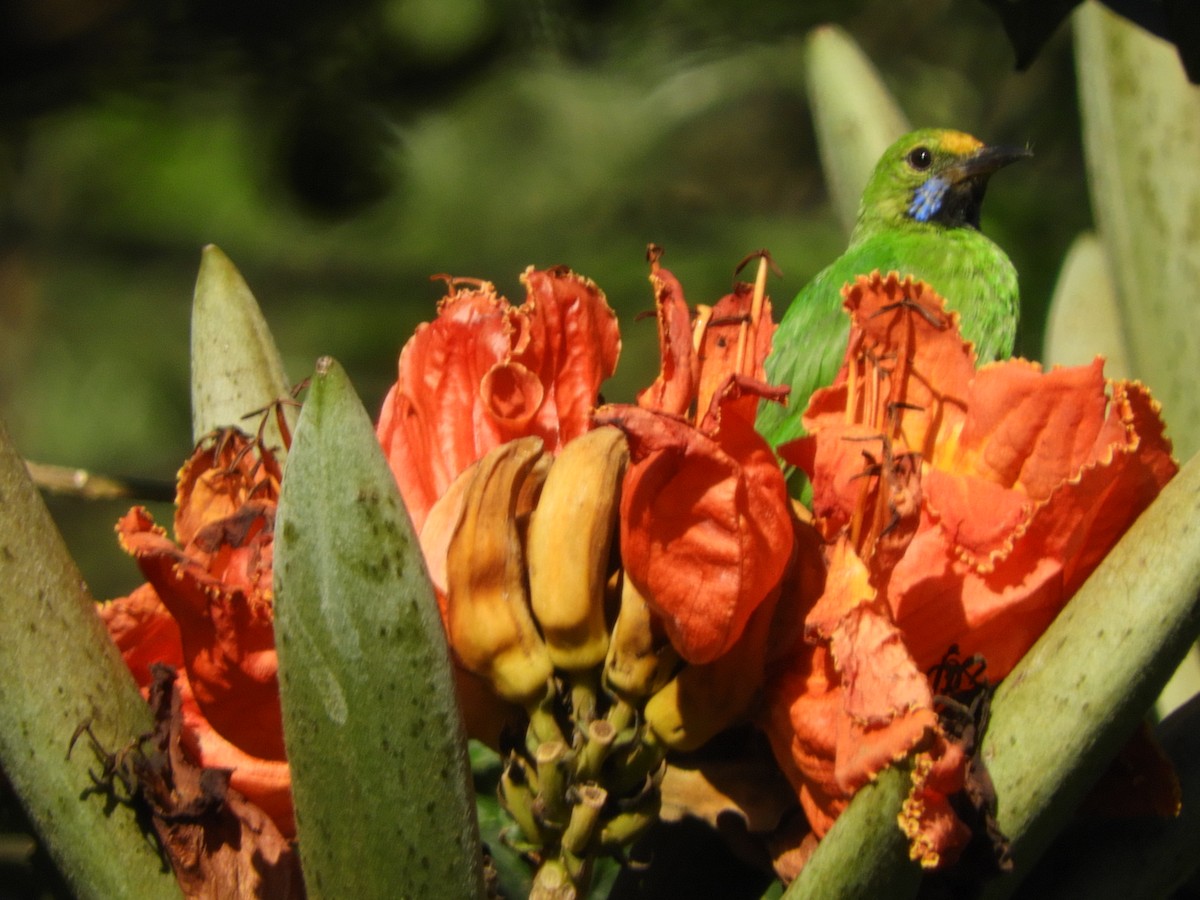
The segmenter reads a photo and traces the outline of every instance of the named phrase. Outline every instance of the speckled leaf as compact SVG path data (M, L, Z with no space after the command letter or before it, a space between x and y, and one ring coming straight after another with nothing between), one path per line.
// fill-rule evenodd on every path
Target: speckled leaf
M289 388L279 353L253 294L230 259L215 244L204 247L194 294L191 343L191 380L193 437L195 441L216 429L234 425L251 432L258 427L258 420L244 418L249 414L287 396ZM283 445L273 416L268 419L265 434L268 445L283 451ZM286 406L283 413L291 419L295 411Z
M822 165L836 211L845 231L849 233L855 222L861 195L876 161L891 143L909 130L907 120L871 62L848 34L835 25L816 28L808 39L806 63L807 87Z
M92 600L21 460L0 424L0 618L5 624L0 644L0 764L58 867L79 898L148 898L181 896L172 873L161 865L153 840L143 833L131 808L120 804L110 809L105 797L94 791L89 771L102 768L84 737L68 759L67 748L75 730L87 721L106 752L121 751L152 728L151 713L94 610Z
M1086 3L1074 13L1084 143L1092 201L1106 255L1111 264L1121 311L1121 326L1128 336L1132 375L1147 383L1164 407L1165 416L1178 453L1185 459L1200 449L1200 394L1194 387L1193 361L1200 359L1200 305L1194 301L1200 278L1200 171L1196 155L1200 142L1200 87L1188 83L1175 48L1095 3Z
M339 364L327 358L319 361L285 468L276 526L275 562L276 632L286 747L291 766L302 864L309 898L481 897L481 860L466 743L455 699L448 651L419 546L368 417Z
M989 896L1008 896L1051 839L1075 813L1080 799L1131 734L1200 631L1200 457L1194 457L1126 533L1047 630L998 688L981 750L999 798L998 824L1012 842L1016 874L991 883Z

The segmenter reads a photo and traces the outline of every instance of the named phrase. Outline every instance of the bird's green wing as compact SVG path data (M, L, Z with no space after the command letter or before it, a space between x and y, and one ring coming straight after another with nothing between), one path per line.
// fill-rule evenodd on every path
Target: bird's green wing
M805 434L801 420L811 394L819 387L832 382L843 360L850 320L842 308L841 288L844 268L839 260L816 276L794 299L775 334L772 351L765 361L766 376L769 383L791 386L791 393L785 402L761 401L756 422L757 429L772 447Z

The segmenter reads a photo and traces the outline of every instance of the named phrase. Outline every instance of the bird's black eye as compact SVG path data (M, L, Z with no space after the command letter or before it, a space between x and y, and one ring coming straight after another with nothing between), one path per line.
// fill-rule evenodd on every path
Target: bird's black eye
M931 151L926 146L918 146L909 152L907 159L908 164L913 168L917 170L922 170L926 169L931 165L933 158Z

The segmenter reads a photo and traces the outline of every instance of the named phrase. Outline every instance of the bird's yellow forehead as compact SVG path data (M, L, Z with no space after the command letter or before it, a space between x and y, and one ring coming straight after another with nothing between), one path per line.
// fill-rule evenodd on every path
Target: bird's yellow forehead
M947 131L941 135L940 143L943 150L957 156L963 156L971 154L983 147L983 143L976 138L966 133L957 131Z

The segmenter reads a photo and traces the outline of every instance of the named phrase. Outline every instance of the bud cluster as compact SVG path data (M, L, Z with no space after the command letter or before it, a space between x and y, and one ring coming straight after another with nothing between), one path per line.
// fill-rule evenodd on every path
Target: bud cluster
M458 523L448 545L446 579L446 626L459 664L485 679L494 694L523 710L524 735L509 739L500 788L501 801L518 827L511 841L538 863L532 897L566 897L585 894L597 855L623 852L657 820L666 752L674 746L690 750L729 722L731 709L701 709L700 694L719 673L706 666L685 666L671 645L653 608L624 573L616 545L622 484L630 456L625 434L615 426L601 426L569 442L555 459L546 453L539 438L522 438L500 445L464 473L456 487ZM687 713L692 707L701 719L689 731Z

